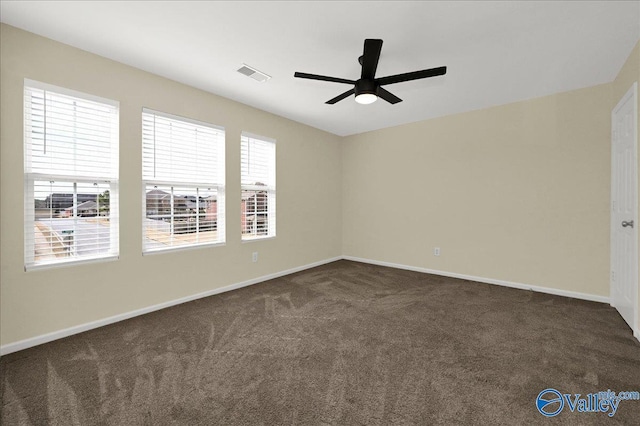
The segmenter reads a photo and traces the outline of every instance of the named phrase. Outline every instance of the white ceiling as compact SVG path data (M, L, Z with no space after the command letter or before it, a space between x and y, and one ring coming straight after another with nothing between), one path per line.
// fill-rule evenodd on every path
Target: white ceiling
M2 22L273 113L340 135L347 135L527 99L613 81L640 36L640 1L472 2L200 2L4 1L0 2L0 18ZM405 101L393 106L381 100L371 105L359 105L351 97L331 106L323 102L351 88L347 85L293 78L295 70L356 80L361 70L356 58L362 54L364 38L384 39L377 77L446 65L449 73L445 76L384 86ZM235 72L244 62L274 77L262 84Z

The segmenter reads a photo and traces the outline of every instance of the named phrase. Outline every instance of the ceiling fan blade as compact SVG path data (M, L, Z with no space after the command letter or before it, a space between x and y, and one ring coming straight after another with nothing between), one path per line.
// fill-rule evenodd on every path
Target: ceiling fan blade
M381 86L391 84L425 78L443 75L446 74L447 66L418 71L394 75L380 78L376 79L376 83Z
M399 98L393 94L379 86L378 91L378 97L379 97L392 104L395 104L403 101Z
M334 77L311 74L298 72L294 72L294 77L301 78L316 80L326 81L331 82L349 84L355 84L355 81Z
M326 102L326 104L334 104L342 100L355 93L355 89L351 89Z
M379 39L365 39L363 56L361 61L362 66L361 79L374 79L380 55L383 42L383 40Z

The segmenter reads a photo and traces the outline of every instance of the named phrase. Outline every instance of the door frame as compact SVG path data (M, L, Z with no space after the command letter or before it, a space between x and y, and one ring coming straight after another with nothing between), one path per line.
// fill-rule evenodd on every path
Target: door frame
M640 189L640 184L638 181L638 119L638 83L634 82L628 90L622 97L613 109L611 113L611 182L610 215L610 305L614 307L613 289L614 285L613 279L613 268L614 264L613 253L613 248L614 230L618 223L614 223L613 216L613 205L614 183L613 179L615 159L613 155L614 131L615 131L614 122L615 115L620 109L623 104L627 101L630 96L633 100L633 117L634 121L633 136L633 143L635 146L633 162L634 167L633 178L637 189ZM632 268L635 268L635 296L633 301L634 319L632 329L633 334L640 342L639 307L640 288L639 263L637 256L634 260L635 264ZM638 229L638 209L640 202L640 196L636 195L635 217L632 218L635 224L632 233L636 246L636 251L640 253L640 245Z

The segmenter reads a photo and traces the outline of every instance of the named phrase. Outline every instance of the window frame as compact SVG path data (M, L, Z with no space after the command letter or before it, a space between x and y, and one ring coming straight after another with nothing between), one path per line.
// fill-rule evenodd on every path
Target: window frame
M225 155L226 133L224 127L205 122L144 107L141 114L143 131L142 142L142 255L149 255L202 248L222 246L226 245L226 217L225 205L226 199L225 195L226 187L226 160ZM217 173L222 182L199 182L183 180L172 180L164 178L152 179L145 177L144 164L145 160L144 119L145 113L185 124L205 127L217 131L216 141L219 145L216 160L218 164L214 166L220 167ZM147 212L148 192L160 187L170 190L170 210L169 237L172 244L176 234L174 230L175 204L175 197L174 190L192 190L199 194L200 190L207 191L216 191L216 221L217 241L198 241L193 243L152 248L147 248ZM200 209L201 209L199 195L196 195L196 239L200 238Z
M240 158L240 171L241 215L241 239L242 243L247 243L257 241L261 241L276 238L277 234L277 212L276 208L277 198L277 144L276 139L255 134L249 132L241 131ZM243 183L243 169L242 146L246 137L248 143L248 139L253 139L273 145L273 160L271 173L273 177L273 184L260 185ZM244 190L245 191L265 192L267 200L267 233L263 235L257 234L257 219L253 225L254 229L252 233L244 233L243 216L247 214L242 208ZM258 200L256 196L255 204L257 209ZM255 212L257 217L258 211Z
M24 244L24 272L38 270L72 266L80 264L110 261L119 259L119 221L120 217L119 206L119 131L120 107L117 101L70 89L25 78L23 86L23 164L24 206L23 219L24 228L23 232ZM29 131L32 117L30 104L31 100L27 100L29 90L41 90L46 101L46 92L58 95L100 104L111 109L109 153L112 161L111 176L89 176L76 173L65 174L53 173L47 173L32 170L32 154L33 144ZM74 212L73 218L77 218L77 206L78 184L108 185L109 195L109 249L105 254L60 257L53 260L36 261L36 242L35 233L36 219L35 208L36 202L34 185L37 181L54 183L73 184ZM44 112L45 130L47 121L46 112ZM75 248L77 242L74 237L73 243Z

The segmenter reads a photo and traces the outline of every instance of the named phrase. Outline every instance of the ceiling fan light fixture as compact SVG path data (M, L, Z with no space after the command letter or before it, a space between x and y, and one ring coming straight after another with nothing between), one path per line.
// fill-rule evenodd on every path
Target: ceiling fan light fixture
M378 86L373 80L361 79L356 82L355 87L355 100L360 104L370 104L376 101L378 97Z
M359 103L360 104L370 104L376 101L378 98L375 94L371 93L360 93L362 94L358 94L355 98L355 101Z

